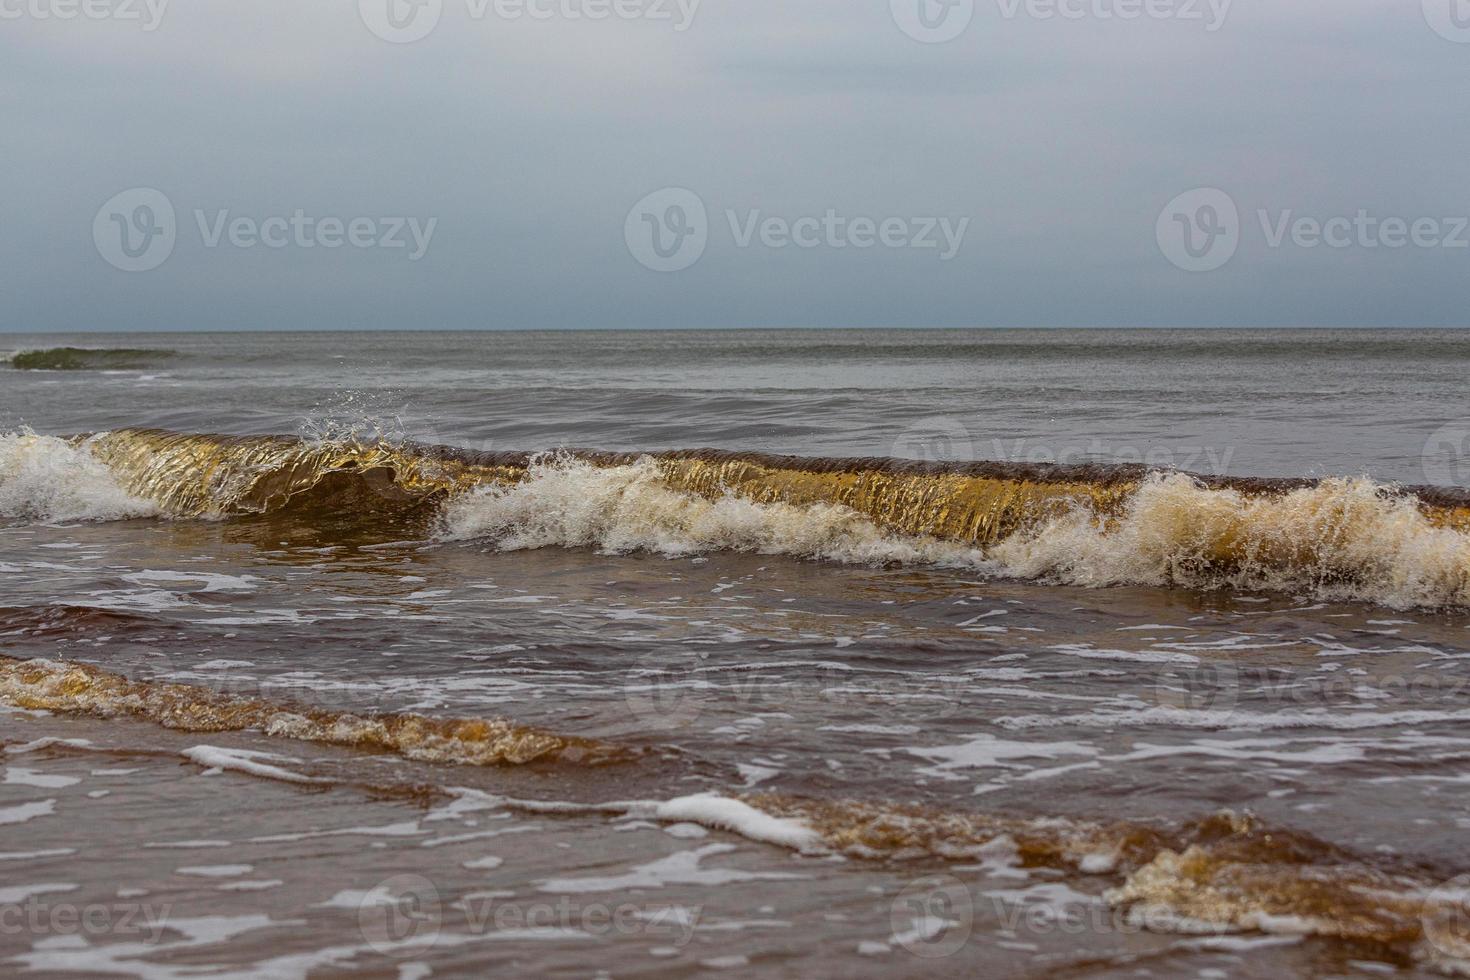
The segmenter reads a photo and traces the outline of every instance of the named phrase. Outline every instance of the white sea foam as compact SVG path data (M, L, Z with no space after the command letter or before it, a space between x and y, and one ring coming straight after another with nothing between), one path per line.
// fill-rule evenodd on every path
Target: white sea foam
M185 585L191 587L180 591L197 591L207 593L226 591L255 591L256 577L251 575L237 576L214 572L200 571L183 572L164 570L146 570L141 572L123 575L123 580L140 585L148 585L158 583Z
M1099 754L1099 749L1074 742L1033 742L1004 740L988 734L977 734L968 742L954 745L927 747L906 747L905 752L933 761L936 765L923 771L942 777L952 770L983 768L1010 768L1020 760L1057 760L1064 757L1091 757Z
M741 801L713 794L699 794L658 803L651 814L660 821L687 822L736 833L753 841L775 844L800 851L819 851L824 849L820 835L801 821L771 816Z
M828 504L757 503L731 495L712 500L668 487L651 457L627 466L599 467L568 456L539 457L522 481L512 486L487 486L450 502L445 508L441 537L450 540L488 539L503 551L552 547L594 547L613 554L643 551L674 557L721 550L790 555L858 564L919 563L954 567L986 567L981 552L960 543L891 534L848 507Z
M23 823L38 817L52 815L55 811L56 800L52 799L26 803L11 806L0 807L0 825L5 825Z
M1118 517L1104 520L1084 507L999 543L990 553L1013 574L1086 586L1121 584L1304 591L1325 597L1364 600L1396 607L1470 605L1470 534L1432 524L1415 500L1367 479L1331 479L1283 494L1251 496L1232 490L1209 490L1184 474L1153 474L1133 493Z
M35 770L12 766L5 768L3 783L7 785L21 785L49 789L62 788L78 784L82 781L76 777L42 773Z
M228 865L209 865L180 867L175 869L175 873L181 875L204 877L237 877L253 872L253 866L246 864L230 864Z
M107 467L88 452L61 439L22 431L0 434L0 517L15 518L43 523L73 521L105 521L154 516L159 512L156 505L128 494Z
M79 886L72 883L42 883L18 886L13 886L0 888L0 907L17 905L35 896L76 890Z
M266 752L200 745L185 750L180 754L196 763L206 767L206 774L223 770L232 770L266 778L289 782L305 783L314 782L312 778L260 760L292 762L301 761Z

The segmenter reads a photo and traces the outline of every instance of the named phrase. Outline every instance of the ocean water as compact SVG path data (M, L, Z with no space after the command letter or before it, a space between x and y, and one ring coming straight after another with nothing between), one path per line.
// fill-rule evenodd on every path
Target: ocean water
M0 970L7 975L254 976L740 976L1436 976L1470 969L1470 403L1470 333L1404 331L672 332L666 333L157 334L0 337L0 772Z

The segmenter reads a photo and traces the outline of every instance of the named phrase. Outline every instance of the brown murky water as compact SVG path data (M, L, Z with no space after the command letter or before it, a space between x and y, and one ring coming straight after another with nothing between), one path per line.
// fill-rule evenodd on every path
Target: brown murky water
M1275 465L1198 480L1140 469L833 463L817 454L894 455L818 434L800 459L771 458L798 445L697 438L701 419L668 444L724 443L739 454L492 456L473 433L409 432L456 448L437 451L335 430L329 439L212 439L206 394L223 370L249 377L289 405L288 380L323 370L303 354L291 368L260 353L261 364L215 361L19 373L1 396L45 433L0 436L0 962L15 975L260 976L654 975L1225 976L1444 975L1470 958L1470 642L1470 552L1459 490L1403 491L1365 479L1256 481L1241 476L1292 473ZM1126 336L1131 354L1096 346L1095 363L1132 362L1164 403L1170 352ZM735 358L752 375L804 357L773 341ZM1351 431L1317 475L1360 476ZM781 413L827 425L818 393L790 394ZM137 423L187 433L124 432L107 413L132 399ZM628 425L636 428L669 406L629 396ZM599 421L528 447L590 442ZM898 376L918 370L909 355L882 348ZM1302 426L1327 425L1302 397ZM1399 421L1398 443L1428 437ZM1271 459L1269 438L1243 451ZM296 429L269 417L255 431ZM954 408L935 394L926 415Z

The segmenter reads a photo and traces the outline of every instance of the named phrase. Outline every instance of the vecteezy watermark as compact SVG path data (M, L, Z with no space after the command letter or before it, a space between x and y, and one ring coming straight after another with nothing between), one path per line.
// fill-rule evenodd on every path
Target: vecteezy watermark
M427 253L438 224L438 218L371 216L316 216L299 207L290 213L261 217L233 214L230 209L193 209L193 224L203 248L268 249L370 249L403 250L408 261L417 262ZM124 272L141 272L158 268L172 255L180 232L174 206L166 195L153 188L134 188L119 193L104 203L95 215L92 228L94 244L105 261Z
M656 731L670 731L685 727L697 719L701 706L697 698L699 690L711 686L697 675L700 663L681 662L669 664L667 654L650 654L641 658L630 672L624 684L625 702L635 718Z
M1439 428L1426 440L1421 455L1422 470L1426 482L1430 484L1470 487L1470 419L1449 423Z
M659 272L676 272L689 268L703 256L709 240L709 220L703 200L689 189L670 187L653 192L636 203L626 217L624 230L625 244L635 259L648 269Z
M1159 706L1190 711L1209 712L1229 716L1238 708L1241 692L1241 673L1235 665L1225 661L1214 661L1163 670L1155 679L1154 700Z
M825 247L831 249L868 248L938 250L938 261L949 262L959 253L971 220L968 216L954 218L938 216L909 217L893 216L878 218L863 216L848 217L828 208L821 216L807 215L794 218L764 214L758 209L749 209L742 213L726 209L725 216L736 247L744 249L757 242L763 247L780 250L793 247L806 250Z
M758 246L774 250L825 248L835 250L899 249L936 250L939 261L948 262L960 252L971 218L844 215L829 207L823 213L792 217L766 214L760 209L726 209L724 216L733 246L742 250ZM704 201L692 190L671 187L658 190L639 200L629 211L624 224L624 241L631 255L643 266L657 272L681 271L695 264L703 256L713 231Z
M1208 272L1221 268L1233 258L1239 246L1241 233L1238 210L1232 198L1221 189L1201 188L1180 194L1167 204L1156 221L1156 239L1164 257L1181 269L1191 272Z
M1463 875L1446 882L1437 888L1426 898L1421 915L1421 923L1425 940L1436 950L1448 958L1462 963L1470 959L1470 875Z
M907 36L924 43L943 43L953 40L965 32L972 20L975 12L975 0L890 0L890 9L895 23Z
M568 896L537 902L518 902L479 896L469 896L454 906L464 913L466 927L475 934L521 930L555 930L597 937L616 935L656 938L676 948L683 948L692 941L702 910L700 906L652 906L629 903L612 904L595 901L581 901Z
M510 22L523 21L642 21L670 24L676 32L688 31L703 0L463 0L465 17L473 21L493 19ZM445 10L445 0L358 0L359 15L364 25L376 36L391 43L410 43L422 40L438 27Z
M969 941L974 925L975 914L973 897L965 884L952 875L935 875L916 880L905 887L892 902L890 909L891 942L921 958L932 959L948 957L959 951Z
M0 20L70 21L74 20L136 22L144 32L153 32L160 26L170 0L0 0Z
M1366 208L1349 215L1303 215L1292 209L1261 209L1255 212L1264 244L1271 251L1291 247L1307 250L1326 249L1396 250L1408 247L1427 250L1470 250L1470 215L1404 217L1379 215ZM1245 233L1235 201L1224 190L1203 188L1180 194L1161 211L1156 224L1157 241L1165 257L1176 266L1190 272L1210 272L1223 267L1235 254Z
M895 458L916 460L936 463L969 461L975 459L975 447L969 430L960 420L947 416L931 416L917 421L907 427L893 443L890 454Z
M48 901L41 892L14 902L0 903L0 935L25 935L33 937L78 936L118 939L133 938L153 944L159 942L173 908L172 903L155 905L149 903L129 902L72 903Z
M1201 475L1225 476L1233 462L1234 447L1152 444L1146 446L1127 443L1115 443L1095 437L1085 441L1046 442L1023 439L991 439L988 458L1013 463L1071 465L1102 463L1112 465L1141 465L1151 470L1172 470Z
M432 945L439 935L443 910L438 889L428 878L417 874L403 874L388 878L362 894L358 907L358 922L361 935L374 951L386 954L408 947L415 948Z
M1387 672L1364 667L1353 671L1303 672L1276 666L1233 662L1228 660L1201 661L1195 664L1166 665L1152 679L1152 702L1155 706L1212 714L1224 722L1245 712L1244 704L1254 713L1355 710L1369 704L1382 711L1400 705L1407 710L1423 710L1430 706L1458 707L1470 694L1470 677L1448 675L1436 672Z
M1410 246L1423 249L1470 249L1470 216L1425 217L1409 218L1392 216L1380 217L1360 208L1355 215L1318 217L1297 214L1291 209L1272 211L1261 209L1257 213L1268 248L1279 249L1288 243L1302 249L1328 248L1397 249Z
M99 253L111 265L125 272L141 272L155 269L168 259L175 247L177 232L175 212L171 201L160 191L149 188L134 188L115 195L99 208L93 221L93 239Z
M1234 0L995 0L1000 16L1009 21L1024 17L1036 21L1172 21L1202 24L1207 32L1214 33L1224 26ZM975 15L975 0L889 0L892 17L902 32L918 42L937 44L954 40L968 29Z
M1470 0L1422 0L1422 8L1424 17L1429 26L1439 35L1453 42L1470 44Z
M891 444L890 453L895 458L934 462L964 462L982 459L987 461L1025 464L1072 465L1095 464L1120 465L1141 465L1151 470L1178 471L1199 475L1226 476L1233 462L1235 447L1116 443L1097 437L1073 440L1049 440L992 438L986 443L979 442L968 425L954 416L930 416L911 423Z
M1009 21L1021 16L1043 21L1057 19L1071 21L1091 20L1128 22L1139 20L1172 21L1202 24L1207 32L1214 33L1224 26L1234 0L996 0L1003 17Z
M839 664L826 664L798 672L790 664L764 669L737 664L711 664L707 658L673 660L667 653L645 656L630 668L624 679L624 699L633 717L652 731L667 731L689 726L706 711L716 707L746 713L783 711L795 714L805 706L819 703L829 710L837 705L850 712L869 710L878 716L889 717L894 711L921 712L930 719L951 715L961 708L970 679L955 675L865 675Z
M900 892L890 906L891 937L885 947L897 946L924 960L953 956L969 942L978 916L982 914L1010 937L1037 936L1136 935L1146 932L1169 934L1178 931L1178 916L1162 905L1119 902L1109 893L1098 895L1048 885L972 892L971 886L951 875L935 875L914 881ZM1237 930L1231 923L1192 922L1191 929L1200 934L1225 935ZM1089 862L1083 861L1083 873L1107 873L1114 867L1117 856L1100 851L1098 868L1089 870Z
M491 895L473 894L446 904L432 881L419 874L401 874L386 879L360 895L358 902L358 929L370 948L383 955L418 953L435 944L446 929L473 936L488 936L498 933L550 930L596 938L617 935L656 938L679 949L691 943L703 907L645 905L581 901L569 895L542 901L511 901Z
M1179 931L1179 917L1165 906L1147 903L1115 904L1108 895L1094 896L1074 891L1059 900L1051 889L1037 889L990 892L986 896L997 920L1009 934L1034 936L1135 935L1147 932L1167 935ZM1239 930L1229 922L1211 922L1202 920L1189 924L1194 935L1227 935ZM1100 854L1104 866L1112 866L1111 855Z

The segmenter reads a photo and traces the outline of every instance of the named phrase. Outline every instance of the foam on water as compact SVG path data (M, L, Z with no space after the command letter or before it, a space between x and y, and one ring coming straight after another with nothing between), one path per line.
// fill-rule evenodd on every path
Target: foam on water
M129 494L119 483L112 471L83 448L56 438L24 431L0 435L0 517L42 522L78 521L105 521L154 516L160 512L156 504Z
M852 508L831 504L758 503L729 494L710 499L670 488L652 456L624 466L602 467L564 454L536 458L521 481L511 486L487 486L449 502L444 509L442 536L449 540L487 538L505 551L549 547L594 547L612 553L643 551L673 557L721 550L779 554L861 564L920 563L953 567L984 567L988 564L978 550L956 542L888 533Z
M1333 479L1280 494L1248 496L1232 489L1209 489L1183 474L1155 474L1135 489L1118 515L1106 518L1083 507L1002 541L991 551L1010 571L1027 578L1049 578L1087 587L1120 584L1304 591L1328 597L1367 600L1397 607L1470 605L1470 534L1432 523L1415 499L1365 479Z

